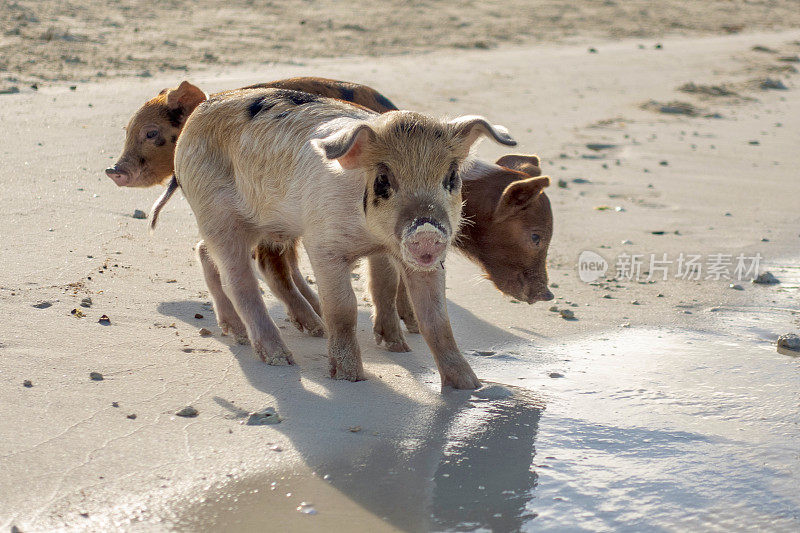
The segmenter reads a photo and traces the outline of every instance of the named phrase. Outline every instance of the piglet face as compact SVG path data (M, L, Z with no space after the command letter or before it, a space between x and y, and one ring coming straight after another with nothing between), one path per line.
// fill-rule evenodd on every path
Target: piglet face
M165 90L142 106L131 119L126 129L126 137L123 152L115 165L105 170L106 175L119 186L136 187L149 187L163 182L168 179L174 170L174 154L177 141L186 120L197 105L207 98L201 90L187 82L183 82L179 87Z
M420 114L404 111L394 111L379 116L317 142L317 147L323 151L328 159L336 159L344 170L359 170L364 181L363 210L368 230L412 270L433 270L443 267L447 252L460 225L462 199L459 169L476 140L484 135L509 145L516 144L503 127L491 125L482 117L464 117L447 122L433 119Z
M530 304L540 301L549 301L554 297L548 287L547 255L553 231L553 216L550 202L543 189L549 185L549 177L539 177L538 157L533 156L507 156L498 161L499 165L494 171L474 181L468 181L468 206L473 206L473 224L465 228L465 252L483 267L486 275L503 293ZM499 195L491 193L498 183L505 184Z
M536 197L527 202L526 207L493 220L488 229L486 246L480 247L477 251L477 257L487 274L499 290L519 300L532 304L538 301L550 301L554 296L548 287L547 256L553 229L550 201L544 192L540 192ZM544 181L548 178L532 178Z

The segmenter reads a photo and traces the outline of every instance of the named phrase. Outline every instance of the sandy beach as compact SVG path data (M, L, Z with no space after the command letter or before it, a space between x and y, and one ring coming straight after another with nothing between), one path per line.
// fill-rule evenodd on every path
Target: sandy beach
M253 42L283 38L290 30L276 24L270 37L254 29L249 41L207 33L217 60L204 60L205 42L171 25L160 6L153 27L130 38L178 43L167 55L187 69L159 68L162 51L128 60L116 49L124 23L110 24L105 40L70 40L81 60L70 71L46 67L48 54L16 39L62 20L59 31L85 32L71 21L117 20L117 8L38 13L35 21L2 39L4 86L19 89L0 96L4 140L0 176L4 209L0 213L0 529L26 531L263 531L266 524L277 530L495 531L796 530L800 526L798 400L800 359L774 350L778 335L800 332L800 179L800 139L799 13L787 2L769 2L770 10L744 2L707 2L735 6L718 18L687 15L684 29L658 14L683 2L663 2L643 16L612 17L635 3L597 1L574 12L543 5L542 25L527 33L521 24L494 38L516 11L489 3L462 16L485 25L416 41L377 9L385 31L318 32L319 40L284 39L291 50L278 56L254 50ZM150 96L187 78L209 92L306 74L355 81L377 88L400 107L438 115L481 114L507 127L519 143L517 152L540 154L556 223L548 261L554 301L528 305L501 295L465 257L448 257L448 307L458 344L486 386L477 392L440 391L437 370L422 336L407 334L412 353L392 354L373 342L363 269L353 279L359 301L359 335L368 381L353 383L328 379L325 339L307 337L292 327L282 306L264 286L264 297L299 365L272 368L254 359L251 349L220 335L193 246L199 238L193 214L179 193L166 208L153 235L133 210L147 211L161 189L118 189L102 172L120 153L127 119ZM589 250L607 261L606 275L590 283L581 280L577 258ZM739 257L781 281L768 286L734 278ZM294 14L294 24L307 29L323 23L327 2ZM247 425L247 413L273 407L283 420L275 425ZM693 255L704 265L698 280L680 270L679 262ZM30 2L5 2L4 15L31 12ZM491 161L508 151L486 142L477 152ZM101 68L96 57L107 48L120 64ZM344 53L331 51L331 43L351 42L346 35L357 35ZM191 21L214 15L199 2ZM192 419L175 415L189 404L200 413ZM335 29L348 20L346 12L329 16ZM38 59L27 66L8 47ZM247 3L231 2L231 19ZM497 21L480 10L498 9Z

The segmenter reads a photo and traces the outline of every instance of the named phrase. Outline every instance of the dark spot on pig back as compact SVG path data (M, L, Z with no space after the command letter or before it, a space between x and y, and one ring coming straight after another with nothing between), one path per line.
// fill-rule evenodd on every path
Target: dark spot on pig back
M275 102L270 102L266 96L259 96L251 102L247 109L251 118L255 118L261 111L271 109L275 104Z
M275 96L278 98L288 100L297 106L315 102L319 100L317 96L304 92L284 89L277 91Z
M394 110L398 109L392 102L380 93L375 93L375 99L378 104L384 108L384 111Z
M340 98L351 103L354 99L354 91L352 88L345 86L340 86L339 88Z

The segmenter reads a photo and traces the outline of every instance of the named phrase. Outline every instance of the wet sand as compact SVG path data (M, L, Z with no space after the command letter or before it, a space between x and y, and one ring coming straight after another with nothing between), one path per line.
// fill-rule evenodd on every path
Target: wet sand
M549 266L557 307L573 310L576 320L564 320L547 305L527 306L504 299L463 257L448 258L448 297L454 332L478 375L514 393L506 399L438 390L438 375L422 338L408 335L414 353L397 356L373 345L363 276L354 282L360 299L359 334L369 381L353 384L328 380L324 341L295 332L272 295L264 295L299 363L299 368L274 368L253 360L251 350L220 336L191 247L198 238L190 209L178 196L168 206L153 237L132 213L147 208L160 190L118 190L100 171L118 155L128 115L148 96L177 82L173 76L113 81L0 96L2 124L12 135L0 152L4 160L0 288L0 424L0 493L0 524L23 529L171 529L175 523L198 529L236 524L257 529L267 523L348 529L356 516L365 528L442 529L464 522L535 529L642 529L675 522L706 530L714 523L796 530L798 502L786 489L798 480L790 455L797 443L796 416L781 400L798 396L797 359L775 353L776 336L797 331L798 161L800 102L797 79L777 57L799 52L796 32L691 38L602 42L569 46L534 46L436 53L377 61L366 59L316 59L296 66L223 68L192 79L210 91L271 79L310 74L360 81L379 88L399 106L441 114L481 113L511 129L522 151L539 153L555 184L548 190L557 219ZM579 281L577 255L589 248L612 263L619 253L760 253L781 284L731 289L727 280ZM689 81L699 84L730 84L749 99L711 99L677 90ZM272 406L285 420L276 426L243 426L241 414ZM691 117L642 108L644 103L677 101L704 110ZM764 78L780 78L787 90L761 90ZM198 418L184 419L173 414L188 404L200 410ZM87 295L93 302L80 319L71 313ZM487 159L503 153L486 142L479 151ZM314 503L315 515L295 511L303 501ZM744 509L729 502L745 497L751 507ZM199 327L212 329L213 337L199 337ZM103 373L104 381L89 380L92 371ZM757 44L777 53L753 51ZM112 325L97 324L104 313Z

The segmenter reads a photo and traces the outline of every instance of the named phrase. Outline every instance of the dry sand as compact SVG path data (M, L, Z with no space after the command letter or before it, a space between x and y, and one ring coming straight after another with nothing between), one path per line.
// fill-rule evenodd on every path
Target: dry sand
M119 76L147 68L153 78L124 78L81 84L73 91L59 83L0 97L3 128L0 299L0 527L28 529L168 529L174 522L193 530L233 524L245 529L263 526L265 517L224 516L232 493L266 510L269 523L295 528L425 529L431 526L420 513L405 521L386 517L387 480L364 476L348 486L345 471L325 481L319 465L403 463L407 450L416 469L396 482L411 488L397 505L417 509L425 502L424 474L446 445L441 438L466 406L481 400L467 393L441 392L429 352L419 335L408 335L413 354L391 354L373 345L367 301L360 304L359 335L369 381L355 384L328 380L324 340L305 337L285 322L282 308L268 292L265 297L300 365L277 369L254 361L250 350L220 336L191 247L198 238L191 210L179 196L168 205L152 237L133 209L146 209L159 191L118 189L101 172L119 154L126 119L146 98L184 76L176 70L158 71L162 53L151 50L140 61L126 60L103 69ZM800 254L800 151L800 99L792 64L777 58L800 54L798 30L659 39L587 40L585 34L606 35L617 26L597 24L621 10L635 14L632 2L587 2L587 10L541 24L529 38L537 39L569 29L583 36L580 44L518 44L511 38L488 50L446 50L390 58L305 59L299 64L259 65L251 44L224 48L241 32L228 25L229 37L206 34L225 63L200 69L187 46L203 52L205 43L160 12L149 42L176 41L169 60L192 65L192 81L211 91L290 76L315 75L359 81L379 89L400 106L440 114L481 113L511 129L523 151L541 154L544 171L567 185L548 190L554 206L556 230L549 258L556 306L573 310L577 320L564 320L545 305L526 306L504 298L462 257L448 259L448 294L455 335L481 377L509 384L509 371L524 377L551 371L552 353L568 351L570 341L600 336L624 326L717 331L736 338L737 320L721 323L713 309L746 314L772 313L766 338L798 330L797 282L732 290L726 281L609 282L591 285L579 281L575 265L580 251L595 250L612 262L619 253L760 253L769 269L788 280ZM771 2L772 11L747 2L705 2L709 6L736 6L707 28L695 22L710 17L679 17L697 24L686 32L712 30L742 20L757 27L797 25L789 2ZM105 41L69 41L87 55L80 69L41 71L15 62L12 76L71 80L94 76L98 53L126 28L110 25ZM417 41L396 32L387 16L385 33L397 38L373 43L358 30L350 54L441 47L445 32ZM33 25L47 26L50 18L91 22L121 15L74 8L70 16L50 7ZM530 347L532 356L515 364L468 354L510 345ZM271 426L243 426L244 413L274 406L285 421ZM686 83L731 87L738 95L720 97L677 90ZM316 43L289 42L297 54L320 54L337 35L323 32ZM677 101L697 117L658 112L662 105ZM510 9L469 39L517 18ZM293 511L304 500L312 500L320 514L312 516ZM197 7L191 20L217 26L209 12ZM765 78L780 79L788 90L761 90ZM254 499L252 490L267 492L272 481L280 484L278 495ZM173 414L189 404L200 410L196 419ZM489 159L503 152L486 142L479 152ZM308 28L328 18L308 8ZM253 40L286 35L265 21L276 33L254 34ZM675 29L657 16L656 33ZM636 35L633 16L620 35ZM684 2L664 2L650 11L666 10ZM50 52L30 52L47 65ZM244 65L230 66L228 57L239 57ZM213 331L213 337L200 337L201 326ZM102 382L89 379L92 371L103 373ZM363 277L353 283L365 295ZM339 13L333 27L350 19ZM587 144L610 145L594 151Z

